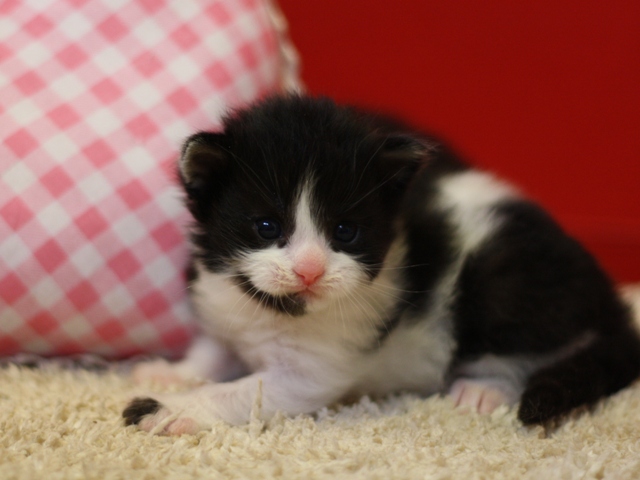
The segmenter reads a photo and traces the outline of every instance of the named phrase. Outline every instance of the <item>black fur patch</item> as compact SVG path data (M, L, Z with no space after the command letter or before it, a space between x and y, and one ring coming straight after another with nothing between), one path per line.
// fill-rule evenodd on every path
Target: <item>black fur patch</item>
M152 398L140 398L140 397L132 400L123 412L122 416L123 416L126 426L133 425L137 425L145 416L157 413L163 406L156 400Z
M487 243L465 261L457 286L458 295L455 307L455 317L460 357L475 356L487 353L502 355L552 352L567 344L585 332L603 333L620 328L628 322L628 313L618 297L611 283L592 257L574 240L566 235L554 221L540 208L530 203L513 201L496 207L496 215L502 218L502 226Z
M468 168L452 152L441 146L433 153L428 165L418 178L407 196L404 208L408 251L406 259L407 299L414 311L422 311L429 306L431 289L454 259L456 253L452 245L453 235L445 214L433 208L437 182L444 176L462 171Z
M452 247L453 234L444 214L432 207L436 190L436 184L443 176L468 169L451 151L442 146L431 149L428 162L414 178L401 210L402 232L406 235L407 251L402 268L402 278L405 283L401 286L405 291L397 306L396 311L378 328L379 334L372 344L371 352L383 345L386 338L403 322L418 320L423 312L428 309L433 298L430 294L435 284L454 259L455 252Z

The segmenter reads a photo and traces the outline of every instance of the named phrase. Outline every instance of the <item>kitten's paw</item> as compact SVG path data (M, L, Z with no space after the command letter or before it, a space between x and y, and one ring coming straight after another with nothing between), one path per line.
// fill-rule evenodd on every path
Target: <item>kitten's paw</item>
M463 378L455 381L450 388L449 393L457 407L469 407L475 411L482 414L491 414L495 409L504 404L513 404L517 399L517 395L501 382L476 379L471 379Z
M164 387L175 385L192 385L201 382L194 374L190 374L183 369L179 364L174 364L162 359L139 363L133 367L131 377L136 384L152 383Z
M188 434L194 434L206 428L194 419L180 414L174 413L160 402L153 398L143 398L139 397L132 400L124 410L122 415L126 426L133 425L137 425L140 429L157 434L177 435Z
M158 401L152 398L145 398L137 397L130 401L128 405L122 413L126 426L137 425L147 416L156 414L157 412L161 410L162 406Z

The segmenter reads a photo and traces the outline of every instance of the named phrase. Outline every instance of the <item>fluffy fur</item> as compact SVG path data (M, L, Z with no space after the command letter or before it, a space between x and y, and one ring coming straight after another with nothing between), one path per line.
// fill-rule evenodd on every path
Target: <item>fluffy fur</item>
M520 403L518 414L524 424L543 423L623 388L640 375L640 344L628 311L595 261L577 242L567 236L548 215L506 183L489 174L470 168L442 144L392 121L334 104L328 99L288 96L271 98L228 116L220 133L199 133L186 140L180 163L180 175L195 222L192 235L193 257L189 284L204 331L183 360L173 365L162 361L141 365L134 374L139 381L184 382L199 379L208 381L185 393L134 399L123 413L126 422L156 433L182 434L210 428L219 418L236 425L247 422L256 396L260 393L262 417L269 418L279 410L291 415L310 412L349 396L411 390L427 395L448 391L457 403L488 413L503 403Z

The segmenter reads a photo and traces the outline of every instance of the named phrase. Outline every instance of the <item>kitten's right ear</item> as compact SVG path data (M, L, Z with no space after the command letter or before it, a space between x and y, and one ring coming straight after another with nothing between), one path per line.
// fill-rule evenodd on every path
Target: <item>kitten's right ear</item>
M225 134L217 133L200 132L188 138L183 145L181 157L179 164L179 175L187 196L187 205L195 217L200 219L224 185L230 163L229 154L229 141Z
M403 190L414 176L418 170L425 162L429 155L431 148L430 144L425 140L410 134L398 133L386 137L380 151L380 157L382 158L381 167L386 178L393 180L391 184L397 190Z

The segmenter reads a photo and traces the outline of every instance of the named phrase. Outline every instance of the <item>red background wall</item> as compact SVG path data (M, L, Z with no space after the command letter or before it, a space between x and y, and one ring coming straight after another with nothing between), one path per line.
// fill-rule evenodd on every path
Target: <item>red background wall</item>
M597 0L514 2L510 0L456 1L399 0L395 2L371 0L280 0L280 5L289 21L291 35L303 59L303 78L312 93L329 95L339 100L392 112L448 140L474 164L494 171L519 185L524 191L547 207L567 230L583 241L618 281L640 281L640 15L640 1Z

